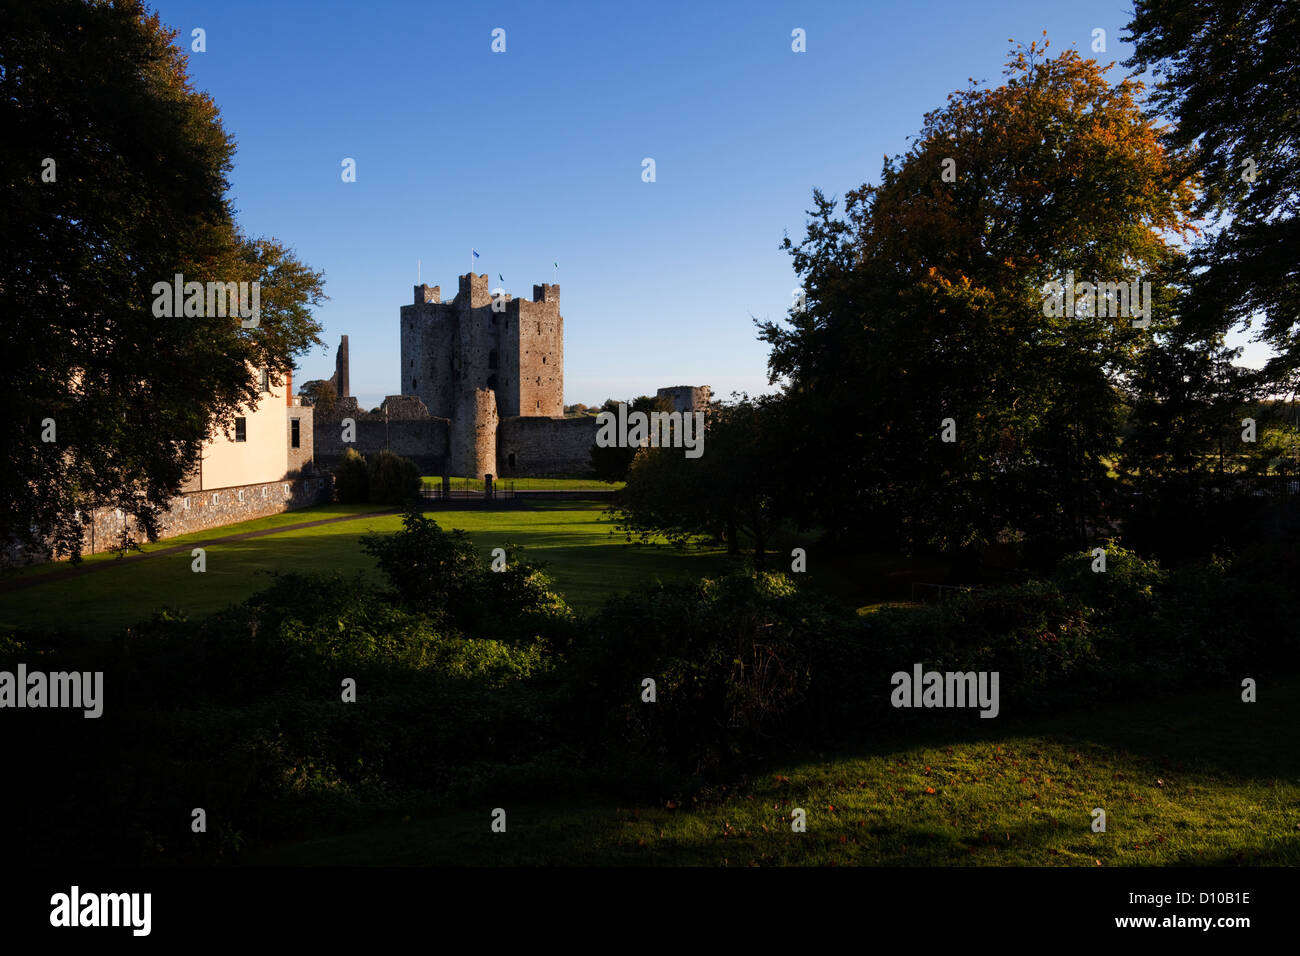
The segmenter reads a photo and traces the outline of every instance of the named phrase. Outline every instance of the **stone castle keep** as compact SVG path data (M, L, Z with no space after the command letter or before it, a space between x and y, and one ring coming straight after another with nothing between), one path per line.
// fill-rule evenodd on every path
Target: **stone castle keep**
M338 397L333 409L315 414L314 441L317 460L328 466L350 447L367 456L385 448L416 460L424 473L457 477L577 475L587 473L597 428L594 416L564 418L563 383L563 321L558 284L534 285L531 301L504 294L492 297L487 275L460 275L457 295L448 302L442 301L440 286L415 285L413 303L400 308L400 395L387 397L377 413L363 412L349 394L347 336L342 338L330 387ZM680 411L701 410L709 401L709 387L679 386L658 391ZM355 443L342 443L341 421L351 417L356 423Z

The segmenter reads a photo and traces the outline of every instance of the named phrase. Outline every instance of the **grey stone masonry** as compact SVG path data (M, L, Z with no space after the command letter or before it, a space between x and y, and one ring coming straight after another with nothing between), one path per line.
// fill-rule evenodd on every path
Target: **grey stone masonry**
M486 273L460 275L458 293L451 302L442 302L440 286L416 285L413 304L401 307L401 338L400 377L402 394L420 398L433 417L451 420L447 467L450 474L481 477L495 468L497 421L507 417L550 417L563 415L563 319L560 313L560 288L553 284L534 285L532 300L518 299L500 289L492 290Z
M331 501L333 497L333 480L331 475L323 474L312 477L193 492L173 498L159 523L159 539L170 538ZM114 508L99 508L91 514L83 541L84 554L108 550L121 541L124 528L138 540L142 537L133 521Z

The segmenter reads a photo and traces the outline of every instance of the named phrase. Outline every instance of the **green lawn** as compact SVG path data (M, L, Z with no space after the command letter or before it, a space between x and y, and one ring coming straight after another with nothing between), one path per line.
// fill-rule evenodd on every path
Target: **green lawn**
M332 503L279 513L269 516L211 529L163 539L153 543L143 543L139 553L155 553L175 546L190 545L231 535L351 515L393 510L391 506L371 503L349 504ZM6 572L0 581L43 575L66 570L73 566L67 561L58 561L14 569ZM89 566L117 560L119 556L113 552L103 551L83 556L82 566Z
M496 480L497 485L513 486L516 490L593 490L610 491L622 489L626 482L609 482L591 479L545 478L522 478L500 478ZM452 478L452 489L483 490L483 478ZM441 487L441 478L436 476L423 476L422 480L425 487Z
M507 796L472 812L429 816L339 836L271 848L249 859L254 864L325 865L1018 865L1029 866L1300 865L1300 765L1295 748L1278 743L1294 736L1300 705L1300 680L1275 681L1258 704L1242 704L1232 687L1217 695L1133 703L1003 731L977 726L964 738L774 766L749 783L722 790L693 806L513 805ZM489 825L493 805L507 809L507 833L491 833ZM793 833L790 821L795 806L806 811L807 832ZM1106 810L1106 833L1092 832L1092 810Z
M168 605L199 617L244 599L270 582L265 573L273 570L362 571L377 576L372 559L360 550L359 538L366 533L396 532L402 522L399 515L374 515L345 522L290 530L264 537L206 545L206 573L192 572L190 550L128 563L65 580L51 581L0 595L0 630L21 627L58 627L106 637ZM727 558L719 551L678 552L671 548L627 545L598 506L552 501L552 507L529 510L430 512L443 527L468 530L485 554L509 541L525 546L530 560L547 562L561 592L578 610L593 611L607 596L671 579L695 579L724 570ZM161 542L151 547L155 550L180 543L196 546L212 539L266 526L279 519L278 524L305 522L345 512L348 507L336 505L299 511ZM94 562L117 560L101 555Z

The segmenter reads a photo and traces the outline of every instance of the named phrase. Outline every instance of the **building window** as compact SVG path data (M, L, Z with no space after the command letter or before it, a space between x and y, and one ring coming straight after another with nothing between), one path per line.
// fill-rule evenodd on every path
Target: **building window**
M260 372L260 388L262 392L268 392L271 390L269 374L269 369L263 368Z
M490 350L488 358L488 366L489 370L496 370L498 367L498 354L497 350Z
M536 410L540 411L540 401L539 399L536 403Z
M300 447L300 420L296 418L291 419L291 447L296 449Z
M246 442L246 418L242 417L235 418L235 442Z
M418 380L413 378L412 381L412 386L411 386L413 391L417 389L418 384Z
M508 464L509 468L513 471L516 466L516 456L513 452L508 454Z
M497 379L497 375L489 375L487 381L487 388L495 390L498 388Z

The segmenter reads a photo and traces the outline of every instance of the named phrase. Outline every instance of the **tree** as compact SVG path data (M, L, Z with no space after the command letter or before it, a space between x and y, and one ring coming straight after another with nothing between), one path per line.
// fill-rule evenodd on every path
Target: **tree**
M1205 339L1257 317L1260 322L1259 337L1280 353L1267 370L1273 382L1286 382L1300 365L1300 322L1295 304L1300 297L1300 221L1300 110L1300 75L1296 52L1300 47L1300 5L1262 0L1137 0L1125 40L1135 43L1135 56L1125 64L1143 70L1151 67L1158 78L1153 98L1154 105L1176 122L1164 135L1170 149L1187 149L1204 186L1196 212L1215 221L1214 237L1196 247L1192 260L1197 276L1181 322L1199 330Z
M387 450L381 450L370 459L368 466L368 494L371 501L377 503L399 505L417 498L422 484L420 470L414 461Z
M787 407L775 395L752 399L742 394L731 403L713 403L705 413L704 440L700 457L686 458L684 447L639 448L629 469L625 488L616 495L614 510L620 531L644 541L660 534L679 545L701 535L725 541L730 553L739 554L742 535L751 545L756 567L763 569L768 543L786 514L786 492L798 483L800 476L788 473L792 460L784 451L790 424L784 417Z
M370 470L364 457L353 448L348 448L334 469L334 482L337 499L341 503L362 503L370 500Z
M594 443L590 451L591 466L596 478L609 482L622 481L626 476L630 465L637 452L637 447L603 447ZM648 415L654 412L671 412L673 407L669 400L656 396L641 396L626 403L629 412L636 411L644 412ZM606 400L600 411L617 415L620 403L611 398Z
M1157 129L1136 102L1141 86L1130 78L1111 86L1101 66L1070 51L1046 60L1043 45L1014 50L1002 86L954 92L946 107L927 114L916 142L905 155L885 162L880 183L849 192L843 220L835 214L836 202L816 190L807 235L799 246L785 240L806 294L806 308L792 309L787 326L760 322L760 337L772 344L769 374L787 380L799 458L823 463L802 497L801 511L840 535L915 549L975 549L1008 532L1046 538L1086 539L1107 487L1107 460L1117 452L1124 375L1166 325L1169 305L1177 293L1179 254L1166 237L1190 229L1191 186L1183 158L1160 147ZM1043 292L1048 283L1069 281L1151 283L1151 327L1135 328L1134 319L1068 310Z
M326 416L333 412L337 404L337 393L330 381L317 379L304 382L299 389L299 395L303 398L305 403L315 408L320 415Z
M296 356L320 341L310 307L322 301L322 279L276 240L248 238L237 227L227 195L234 146L210 97L190 89L185 54L170 42L176 37L136 0L108 4L53 0L39 5L9 4L0 28L0 214L0 309L8 318L0 327L6 374L0 382L0 403L12 412L16 426L6 434L0 471L0 541L78 558L87 509L114 503L153 539L159 515L192 469L203 444L215 430L231 430L238 411L259 398L256 370L267 367L276 381L285 379ZM186 282L261 282L258 326L244 327L240 316L200 315L165 319L154 314L156 283L171 283L178 272Z

